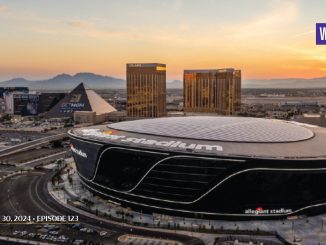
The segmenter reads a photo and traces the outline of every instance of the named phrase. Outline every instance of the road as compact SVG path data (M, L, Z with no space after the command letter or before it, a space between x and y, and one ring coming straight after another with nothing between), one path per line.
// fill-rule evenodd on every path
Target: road
M262 97L250 95L246 95L242 96L242 103L247 104L278 104L288 102L294 102L292 101L299 102L310 102L314 101L318 102L318 104L324 105L326 104L326 100L325 96L313 97L307 97L309 96L303 97L294 97L290 96L286 97Z
M69 150L64 150L44 157L42 157L37 159L22 163L18 164L16 164L16 167L34 167L43 164L49 163L57 159L66 158L71 155Z
M66 155L69 155L69 149L61 147L59 148L51 148L41 147L43 148L24 151L18 153L12 154L1 159L2 164L17 166L29 164L33 162L37 162L42 159L44 160L38 163L41 164L45 164L51 161L50 156L52 156L56 154L58 154L58 158L56 159L60 158L59 153L67 152L68 154Z
M67 137L67 134L65 133L61 133L59 134L53 135L45 137L31 141L16 145L5 149L1 151L0 152L0 158L3 157L23 151L24 151L35 148L39 146L47 145L50 141L63 139L63 138Z
M109 223L105 223L99 224L98 220L77 213L57 203L49 194L47 190L47 184L51 176L51 171L35 171L28 174L18 175L7 179L0 184L1 191L0 194L0 200L3 200L0 204L0 215L70 215L78 215L81 223L98 229L99 230L106 230L111 234L115 234L111 236L112 242L121 234L130 233L130 229L121 225L117 225ZM177 240L182 242L185 244L205 244L198 239L179 234L162 232L145 230L135 228L132 231L133 234L149 237L163 237L167 239ZM64 229L68 229L66 225ZM75 232L72 228L68 228Z

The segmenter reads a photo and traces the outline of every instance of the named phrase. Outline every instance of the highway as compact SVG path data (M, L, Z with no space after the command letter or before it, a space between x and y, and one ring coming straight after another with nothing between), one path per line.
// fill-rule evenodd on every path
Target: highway
M56 153L40 158L26 162L18 164L16 164L16 167L20 168L23 167L34 167L39 165L42 164L50 163L50 162L55 160L57 159L66 158L70 155L70 151L68 150L63 150L63 151Z
M130 233L130 229L122 225L118 225L107 222L99 222L97 219L91 218L75 212L57 203L50 195L47 190L47 184L52 174L50 170L35 171L27 174L19 175L9 178L0 183L1 192L0 193L0 200L3 200L0 204L0 215L69 215L78 215L81 223L99 230L107 230L112 236L110 237L112 244L119 235ZM162 232L145 230L134 228L131 233L148 237L163 237L169 239L181 241L185 244L205 244L198 239L179 234ZM71 231L67 231L67 234L74 234L79 237L84 234L76 234L76 231L71 228L64 225L64 230L71 229Z
M56 140L59 140L64 138L68 136L67 135L66 133L61 133L59 134L53 135L30 141L20 144L10 147L0 151L0 158L23 151L25 151L36 148L37 147L49 144L49 142Z

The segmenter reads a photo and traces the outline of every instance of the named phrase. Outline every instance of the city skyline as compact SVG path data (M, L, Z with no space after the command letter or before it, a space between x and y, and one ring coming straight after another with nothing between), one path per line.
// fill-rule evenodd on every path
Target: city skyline
M55 2L29 1L27 5L15 0L9 2L0 0L0 39L2 58L0 62L0 81L16 77L24 77L28 79L43 79L61 73L74 74L80 72L88 72L125 78L125 64L134 62L139 63L157 62L167 64L167 80L182 80L183 69L239 67L242 71L243 80L252 79L291 78L308 78L326 76L326 47L315 45L315 23L324 21L325 2L316 0L313 4L299 0L245 1L205 1L204 3L196 1L172 0L157 2L147 0L131 1L83 1Z

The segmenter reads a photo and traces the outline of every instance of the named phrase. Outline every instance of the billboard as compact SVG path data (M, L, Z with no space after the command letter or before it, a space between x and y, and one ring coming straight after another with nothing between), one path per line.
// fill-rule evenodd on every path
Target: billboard
M39 109L39 113L42 113L47 112L51 109L60 101L64 98L66 94L64 93L56 93L52 92L54 93L42 93L40 96Z
M9 93L18 92L23 93L27 93L29 92L29 88L27 87L0 87L0 98L3 98L4 96L4 94Z
M82 94L77 93L75 94L71 94L70 100L61 104L60 111L62 113L71 113L75 111L79 111L83 110L85 106L85 103L82 99L81 101L82 95Z
M40 95L38 94L13 94L14 114L17 115L26 116L37 115L39 112L39 105Z

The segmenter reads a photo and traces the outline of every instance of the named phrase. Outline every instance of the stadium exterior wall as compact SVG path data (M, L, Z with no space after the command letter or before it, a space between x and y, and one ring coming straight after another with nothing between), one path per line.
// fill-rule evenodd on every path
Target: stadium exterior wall
M275 218L284 218L288 216L317 213L322 211L326 203L326 160L321 158L302 158L298 159L227 156L213 156L185 151L181 152L158 149L147 149L138 146L87 139L70 132L72 154L75 160L78 173L85 187L102 196L128 207L145 212L162 213L173 215L189 217L236 219Z

